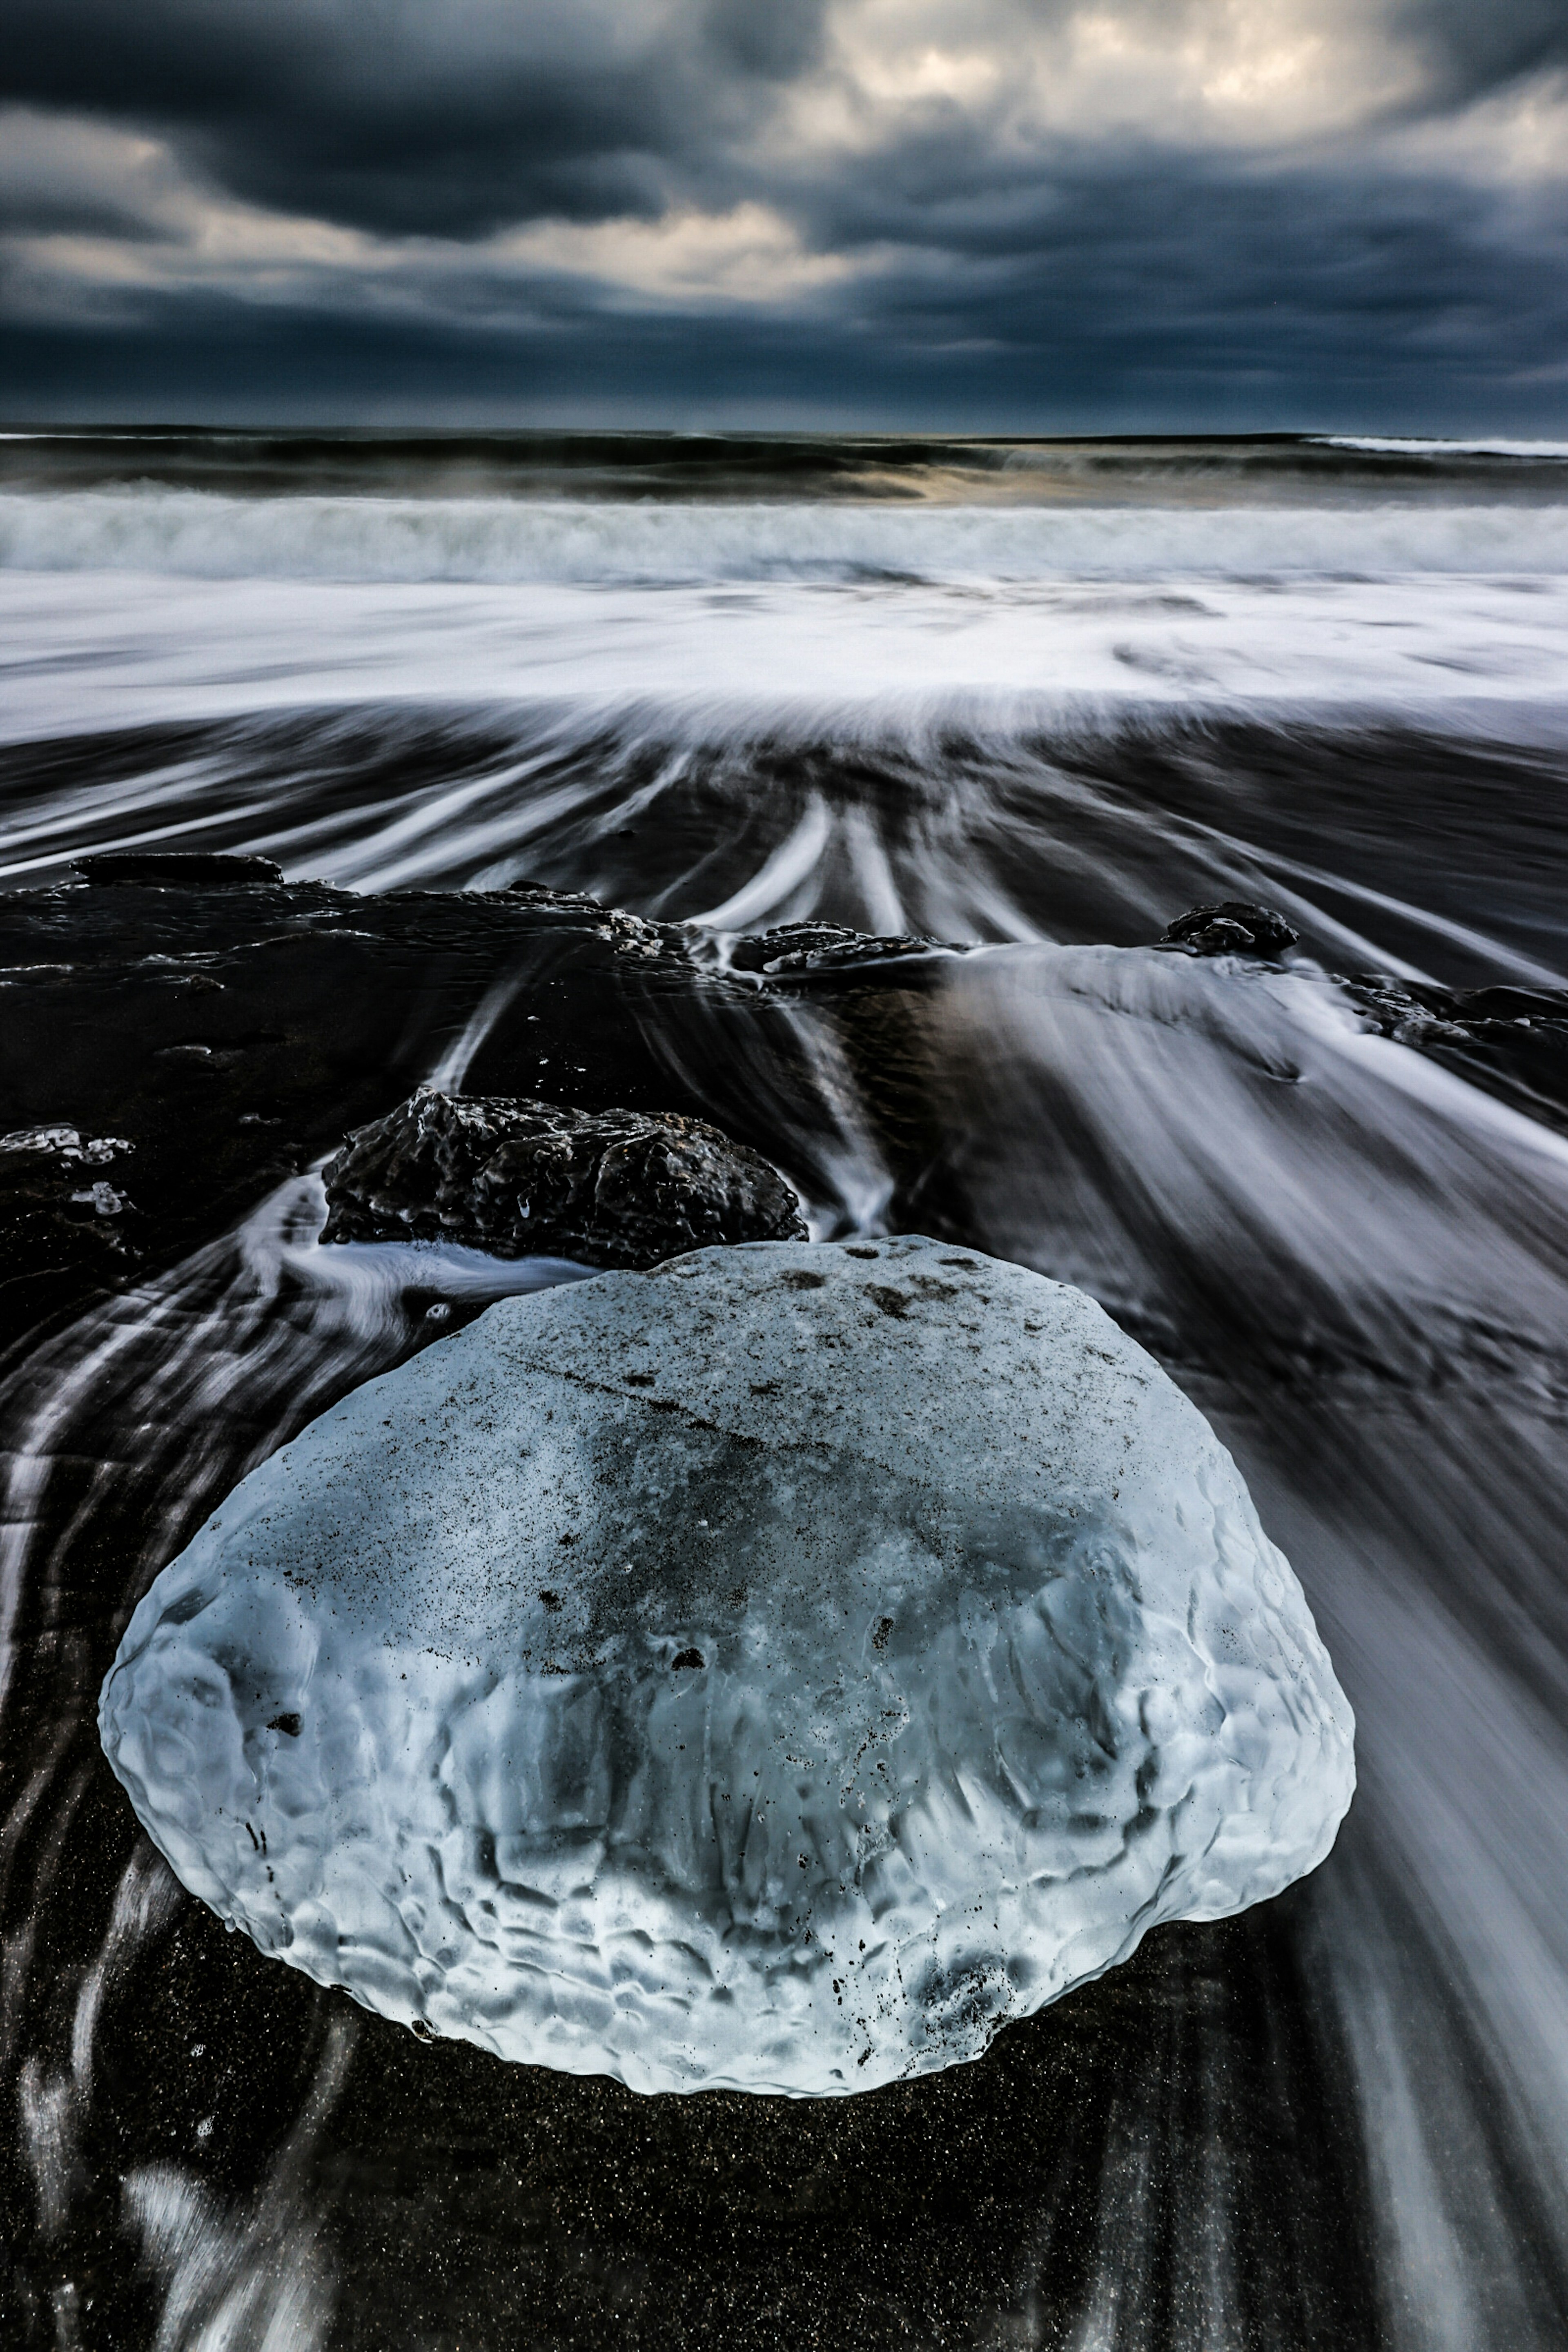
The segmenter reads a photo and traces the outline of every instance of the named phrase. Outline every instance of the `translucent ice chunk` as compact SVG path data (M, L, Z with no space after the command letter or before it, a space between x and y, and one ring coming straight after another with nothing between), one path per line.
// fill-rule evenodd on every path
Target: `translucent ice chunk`
M1085 1295L974 1253L912 1238L851 1247L774 1244L720 1249L494 1307L473 1326L353 1394L249 1476L138 1607L101 1696L102 1742L143 1823L186 1885L262 1948L421 2032L463 2036L507 2058L615 2075L637 2089L848 2092L978 2055L997 2028L1126 1957L1157 1921L1217 1918L1273 1894L1327 1853L1353 1788L1352 1718L1292 1571L1266 1537L1234 1465L1194 1406Z

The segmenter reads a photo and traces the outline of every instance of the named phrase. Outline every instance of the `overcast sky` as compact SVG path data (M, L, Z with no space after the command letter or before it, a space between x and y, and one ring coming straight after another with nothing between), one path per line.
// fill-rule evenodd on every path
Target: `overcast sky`
M0 53L0 404L23 416L932 426L973 431L1305 428L1568 434L1568 0L8 0Z

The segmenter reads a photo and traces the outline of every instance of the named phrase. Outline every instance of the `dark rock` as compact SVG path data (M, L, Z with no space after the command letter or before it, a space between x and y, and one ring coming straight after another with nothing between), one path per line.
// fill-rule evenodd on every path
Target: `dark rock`
M861 964L961 951L936 940L910 935L875 936L828 924L800 922L773 929L763 934L737 939L730 952L731 970L783 978L819 971L834 971Z
M83 1138L75 1127L65 1123L42 1123L0 1134L0 1170L19 1166L29 1171L52 1163L63 1168L103 1165L134 1148L126 1139L112 1137Z
M1297 943L1299 934L1278 911L1252 902L1226 901L1195 907L1169 924L1160 944L1178 945L1196 955L1242 954L1274 959Z
M781 1096L810 1127L816 1098L797 1029L764 992L697 963L678 927L645 925L572 893L432 891L360 894L317 883L166 885L149 877L101 888L79 880L0 896L0 1135L45 1126L75 1131L83 1160L43 1149L12 1152L0 1166L0 1348L213 1242L279 1184L340 1147L345 1133L388 1112L468 1032L476 1035L467 1081L475 1095L552 1097L599 1113L614 1107L706 1117L742 1141L772 1130ZM70 1197L103 1178L132 1196L124 1214L106 1215ZM126 1165L88 1158L98 1140L135 1147Z
M507 887L506 897L522 899L534 913L544 916L557 915L581 927L586 918L587 928L609 942L617 952L654 958L673 950L684 957L688 949L685 937L676 927L653 923L620 909L609 908L587 893L560 890L542 885L519 881Z
M274 861L260 855L201 852L101 853L75 860L76 869L89 885L136 885L157 887L192 888L276 887L284 883L282 870Z
M597 1265L638 1268L707 1244L805 1237L794 1192L765 1160L700 1119L615 1109L595 1114L537 1099L459 1097L426 1086L388 1116L355 1131L323 1171L330 1206L323 1240L445 1239L504 1256L552 1255Z
M1432 982L1400 981L1372 971L1340 982L1366 1028L1441 1062L1471 1083L1560 1131L1568 1132L1568 991L1526 990L1501 985L1455 991Z
M68 1265L110 1281L129 1263L124 1229L127 1213L135 1213L125 1193L98 1172L110 1163L121 1162L134 1147L119 1137L83 1137L73 1125L43 1122L0 1135L0 1294L11 1294Z

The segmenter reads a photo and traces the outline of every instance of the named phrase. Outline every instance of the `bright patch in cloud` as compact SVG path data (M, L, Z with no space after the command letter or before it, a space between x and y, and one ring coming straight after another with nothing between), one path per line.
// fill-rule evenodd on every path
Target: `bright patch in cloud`
M16 210L81 210L88 194L100 209L119 211L120 223L100 228L46 226L0 239L14 309L36 318L66 316L136 293L189 291L210 286L260 303L342 298L373 307L416 299L440 305L442 289L472 279L489 313L507 312L509 292L525 303L529 287L551 279L586 281L610 307L789 305L875 265L832 252L811 252L781 211L749 200L719 213L678 206L658 219L613 218L595 223L541 220L479 240L378 237L332 223L241 204L185 176L168 146L82 123L32 116L0 122L6 189Z
M591 278L614 290L651 299L759 303L786 301L839 281L854 273L855 265L844 255L805 251L797 231L775 210L759 202L742 202L723 215L678 209L655 221L614 219L589 225L563 222L542 222L491 241L483 250L496 264Z

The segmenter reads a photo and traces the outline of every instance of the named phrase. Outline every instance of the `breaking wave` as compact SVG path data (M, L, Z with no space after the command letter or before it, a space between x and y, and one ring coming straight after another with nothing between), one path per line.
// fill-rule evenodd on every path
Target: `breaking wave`
M112 572L199 577L399 583L679 584L781 581L1026 581L1552 574L1568 573L1568 505L1480 504L1201 508L1163 506L891 508L872 502L649 503L494 498L290 497L260 499L153 488L0 494L0 568L41 572Z

